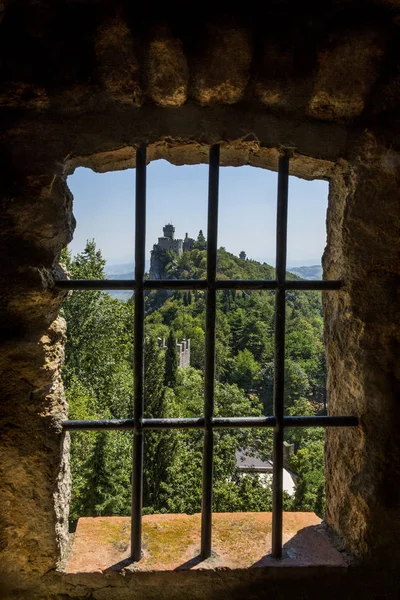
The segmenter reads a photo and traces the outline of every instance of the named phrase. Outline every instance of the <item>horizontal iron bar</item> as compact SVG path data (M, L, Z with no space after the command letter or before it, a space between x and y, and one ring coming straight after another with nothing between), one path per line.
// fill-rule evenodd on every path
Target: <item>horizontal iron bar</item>
M277 286L277 282L274 280L215 280L215 289L220 290L275 290Z
M355 427L359 425L359 418L352 416L291 416L289 417L284 417L284 427Z
M268 427L273 428L276 424L276 419L272 416L267 417L214 417L212 421L213 428L253 428L257 427L268 428Z
M204 428L205 421L203 417L197 418L161 418L143 419L143 429L198 429Z
M84 430L90 431L93 430L134 430L134 419L102 419L100 420L66 420L61 423L63 429L67 431Z
M294 416L292 417L284 417L284 427L350 427L358 425L358 418L350 416L310 416L300 417ZM63 429L68 431L79 430L132 430L136 427L134 419L126 419L124 420L116 419L102 420L67 420L62 422ZM216 417L212 419L212 426L215 428L272 428L276 426L276 420L274 416L268 417ZM146 430L163 429L203 429L205 426L205 420L203 416L198 418L163 418L143 419L142 424L142 429Z
M80 290L133 290L136 288L135 280L75 280L69 279L67 280L56 280L56 285L59 289Z
M205 290L209 288L220 290L274 290L278 288L288 290L339 290L344 284L339 280L328 280L324 281L312 280L288 280L278 286L277 280L217 280L209 284L206 280L144 280L144 290L155 290L159 289L172 290ZM136 285L134 280L57 280L56 285L59 289L80 290L129 290L134 291Z
M135 427L135 419L129 419L121 420L115 419L108 420L68 420L63 422L62 425L65 430L133 430ZM178 418L148 419L144 418L142 421L142 430L155 429L191 429L193 428L200 429L204 428L204 417L199 418Z
M313 290L317 291L321 290L340 290L343 286L343 282L340 280L286 280L281 286L286 290Z
M171 290L205 290L209 287L206 280L145 280L145 289L150 290L164 289Z

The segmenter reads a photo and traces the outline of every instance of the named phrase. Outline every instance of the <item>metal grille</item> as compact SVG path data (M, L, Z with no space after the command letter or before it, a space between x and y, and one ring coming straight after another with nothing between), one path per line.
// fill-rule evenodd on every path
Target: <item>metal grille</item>
M214 428L273 428L273 499L272 554L277 559L282 558L283 470L283 439L285 427L350 427L359 425L355 416L284 416L285 334L285 290L339 290L342 285L342 281L286 281L287 212L288 208L289 158L286 154L279 159L278 182L276 280L249 281L245 280L216 280L220 147L216 144L210 148L209 163L207 258L207 280L144 280L145 266L146 196L146 148L143 144L136 151L136 227L135 250L135 280L59 280L55 283L59 288L73 290L134 290L134 406L132 419L118 420L67 420L62 423L64 430L133 430L133 456L131 542L131 556L133 561L139 561L141 556L143 477L143 443L144 431L162 429L204 429L201 534L201 553L203 560L211 555L212 541L212 493L214 436ZM206 331L204 417L200 418L144 418L144 291L153 289L184 290L205 290L207 299L206 308ZM216 291L227 290L275 290L274 415L269 417L214 418L216 305Z

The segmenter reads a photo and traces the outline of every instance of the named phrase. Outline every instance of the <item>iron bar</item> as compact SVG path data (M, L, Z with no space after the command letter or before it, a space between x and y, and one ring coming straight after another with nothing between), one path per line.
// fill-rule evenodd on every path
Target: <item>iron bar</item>
M136 286L135 280L80 280L66 279L68 280L56 280L56 287L60 289L77 290L84 290L82 291L91 290L134 290Z
M56 287L60 289L77 290L129 290L134 291L136 286L135 280L70 280L56 280ZM274 280L217 280L213 282L209 285L217 290L274 290L278 288L278 282ZM144 280L144 290L156 290L160 289L175 290L205 290L209 288L207 280ZM327 280L323 281L305 280L287 280L279 286L287 290L339 290L344 284L339 280Z
M183 290L187 291L192 290L206 290L208 286L206 280L145 280L145 289L148 290L166 289L169 290Z
M168 429L204 429L205 420L203 416L198 418L153 418L143 419L143 429L149 430Z
M104 419L96 420L66 420L61 423L62 427L65 431L92 431L115 430L133 430L135 421L132 419Z
M214 428L271 428L275 427L276 423L275 417L272 416L268 417L215 417L212 422Z
M359 425L357 417L349 416L292 416L283 418L284 427L354 427ZM135 419L104 419L102 420L67 420L60 423L65 431L135 430ZM189 429L202 429L206 426L204 417L197 418L142 418L142 430ZM275 416L267 417L213 417L212 424L214 428L274 428L276 424Z
M339 280L286 280L281 286L286 290L310 290L321 291L338 290L343 287L343 282Z
M359 425L359 418L352 416L291 416L289 417L284 417L284 427L355 427Z
M277 282L274 280L217 280L215 283L215 288L218 290L274 290L277 286Z
M79 430L135 430L135 419L105 419L103 420L78 420L64 421L62 424L63 429L68 431ZM203 429L205 421L203 417L198 418L142 418L142 430L175 429Z
M286 155L279 158L278 179L277 220L276 251L276 274L278 286L275 292L275 340L274 363L274 397L273 401L274 415L276 419L276 425L273 436L273 492L272 537L272 553L275 559L282 558L282 524L283 502L283 459L284 405L285 350L285 290L283 286L285 281L286 267L287 235L288 188L289 168L289 159Z
M134 311L134 405L133 410L135 427L133 433L132 498L131 537L131 556L134 561L139 561L141 557L143 482L143 439L142 422L144 409L144 290L145 254L146 210L146 147L142 145L136 150L136 171L135 232L135 280Z
M218 208L220 148L218 144L210 147L209 160L208 216L207 241L207 280L206 319L205 362L204 414L205 422L203 452L202 492L201 537L201 555L204 560L211 556L212 520L212 498L214 438L213 425L215 374L216 310L216 290L215 286L216 276L217 254Z

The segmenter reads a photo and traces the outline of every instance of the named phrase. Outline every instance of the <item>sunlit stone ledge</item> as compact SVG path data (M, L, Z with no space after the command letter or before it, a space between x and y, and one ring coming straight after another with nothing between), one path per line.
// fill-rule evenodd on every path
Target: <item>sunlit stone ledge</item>
M313 513L290 512L283 515L283 558L280 562L271 557L272 513L213 513L213 555L204 561L199 557L201 515L173 514L158 514L143 516L143 558L137 563L132 563L129 556L130 521L129 517L100 517L79 519L69 559L66 568L66 574L79 574L120 572L126 574L135 572L191 570L230 570L263 567L305 567L320 566L347 567L344 558L332 545L320 519Z

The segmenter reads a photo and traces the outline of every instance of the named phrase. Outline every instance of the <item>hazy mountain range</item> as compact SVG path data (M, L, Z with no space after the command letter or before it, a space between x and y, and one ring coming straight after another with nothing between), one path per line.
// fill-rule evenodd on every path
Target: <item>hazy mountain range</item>
M313 265L311 266L307 266L293 267L288 269L288 271L304 279L311 280L322 280L322 265Z
M106 264L105 269L106 276L110 279L134 279L134 263L133 261L129 263L117 264ZM150 261L145 261L145 271L148 272L150 268Z
M105 270L107 278L112 279L121 279L126 280L134 278L134 262L129 263L112 265L106 265ZM295 274L304 279L314 280L318 280L322 279L322 266L317 264L313 265L289 266L287 270L292 273ZM147 273L150 268L150 261L145 261L145 269Z
M105 270L106 278L111 279L130 280L134 279L134 263L133 262L129 263L120 264L112 265L106 265ZM112 297L123 301L127 301L131 297L133 292L130 290L116 290L108 292ZM150 262L146 260L145 269L147 272L150 266Z

